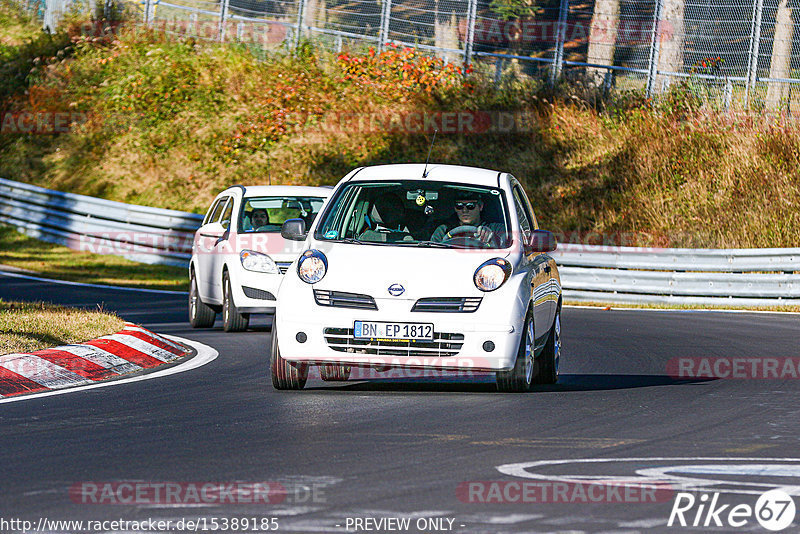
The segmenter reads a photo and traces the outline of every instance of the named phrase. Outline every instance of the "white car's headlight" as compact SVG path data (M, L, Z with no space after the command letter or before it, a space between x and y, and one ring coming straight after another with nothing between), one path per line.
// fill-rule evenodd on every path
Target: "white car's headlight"
M320 281L326 274L328 266L327 258L321 251L314 249L303 252L298 260L297 269L298 275L301 280L309 284L313 284Z
M494 258L485 262L475 271L474 278L474 282L477 288L482 291L487 292L493 291L502 286L511 274L512 270L511 264L507 260L500 258Z
M240 254L241 263L244 269L251 271L266 273L277 274L280 272L276 263L271 257L265 254L250 250L242 250Z

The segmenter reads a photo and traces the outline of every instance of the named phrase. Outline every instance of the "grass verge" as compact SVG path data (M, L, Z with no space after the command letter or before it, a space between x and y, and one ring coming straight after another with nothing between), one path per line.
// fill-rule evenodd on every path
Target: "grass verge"
M135 262L111 255L102 255L76 251L59 245L43 242L20 233L13 228L5 225L0 225L0 264L29 271L29 274L76 282L154 289L188 291L187 269L160 265L149 265Z
M123 328L125 322L114 314L101 310L84 310L59 306L43 302L20 302L0 300L0 354L27 352L68 344L79 343L117 332Z
M440 128L431 160L506 170L523 180L542 226L581 242L590 232L609 237L617 244L718 248L795 246L800 238L800 129L777 120L740 120L709 109L687 87L679 84L656 105L635 92L614 91L606 98L579 84L564 82L552 90L535 80L510 77L498 88L489 72L466 73L409 49L390 48L382 53L355 47L336 56L306 42L293 56L276 52L260 58L245 46L178 39L133 27L115 34L86 37L76 28L7 52L11 60L2 95L9 113L75 113L80 118L67 133L43 135L10 132L0 137L0 176L62 190L127 202L198 212L205 210L217 191L232 184L332 184L358 165L425 161L431 134L403 125L408 116L446 112L508 112L519 119L516 130L457 131Z

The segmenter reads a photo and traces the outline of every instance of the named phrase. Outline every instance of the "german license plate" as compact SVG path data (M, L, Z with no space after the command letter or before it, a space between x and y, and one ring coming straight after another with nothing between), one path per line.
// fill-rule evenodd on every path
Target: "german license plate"
M426 341L433 341L433 323L405 323L354 321L354 337L360 339L390 339L403 340Z

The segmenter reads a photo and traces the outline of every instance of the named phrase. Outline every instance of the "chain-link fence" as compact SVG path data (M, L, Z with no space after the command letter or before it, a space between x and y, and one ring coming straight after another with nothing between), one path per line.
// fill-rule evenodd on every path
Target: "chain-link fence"
M721 109L759 109L795 113L800 112L800 39L795 32L800 16L800 0L143 0L122 0L122 4L143 22L176 34L216 40L249 42L263 49L296 47L302 37L312 37L338 49L361 42L380 48L390 43L417 47L456 63L490 63L498 81L508 76L539 76L554 81L565 75L605 88L640 89L655 97L677 84ZM51 27L73 0L46 0L45 25Z

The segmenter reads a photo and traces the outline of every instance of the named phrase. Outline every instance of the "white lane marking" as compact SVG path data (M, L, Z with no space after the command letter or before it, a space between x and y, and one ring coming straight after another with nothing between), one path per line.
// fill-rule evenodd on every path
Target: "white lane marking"
M55 389L68 387L74 385L86 383L89 379L75 373L32 354L9 354L0 357L0 366L26 378L49 389Z
M616 306L610 303L607 310L603 307L599 306L579 305L574 304L566 305L562 305L562 308L583 309L587 309L603 311L633 311L656 312L701 313L741 313L764 314L795 315L800 315L800 312L786 311L779 311L757 310L713 308L691 309L650 308L641 308Z
M97 347L82 345L66 345L53 348L56 350L66 352L89 361L107 369L111 369L118 374L124 374L141 370L143 367Z
M522 478L573 483L580 482L596 482L604 479L618 484L623 480L627 483L636 483L642 485L650 485L662 487L667 484L674 489L700 490L707 489L723 493L760 495L763 491L744 489L744 487L773 487L767 483L756 483L684 477L669 474L670 470L680 469L686 466L668 466L638 469L634 471L640 476L634 477L628 474L619 476L611 474L601 476L567 475L552 475L529 472L529 468L573 464L589 464L625 462L704 461L720 462L732 469L726 474L741 474L742 466L733 462L753 462L763 466L765 462L770 462L774 465L782 463L793 464L800 464L800 458L706 457L639 457L635 458L602 458L546 460L502 465L495 468L506 475ZM719 485L730 485L741 486L741 488L718 488ZM791 473L783 476L795 476L796 465L791 465ZM800 492L800 487L789 486L790 490L797 488ZM773 472L767 476L776 476Z
M180 357L180 356L138 338L132 336L121 334L114 334L97 338L100 340L106 339L116 341L126 346L165 362L168 362Z
M642 520L637 520L625 522L619 522L618 525L621 528L650 528L657 527L665 525L665 519L640 519Z
M485 523L494 524L514 524L539 519L546 517L542 514L509 514L511 515L499 516L490 516L478 521Z
M188 292L182 291L164 290L160 290L144 288L137 288L86 283L67 281L34 276L26 275L0 270L0 276L5 276L15 278L19 278L65 285L96 288L117 290L124 291L133 291L156 294L188 295Z
M37 399L42 397L65 394L98 388L114 386L163 377L188 371L204 366L217 358L219 354L215 349L199 342L175 336L163 336L185 344L197 350L197 354L189 360L173 367L147 374L129 378L104 382L47 392L0 399L0 404Z

